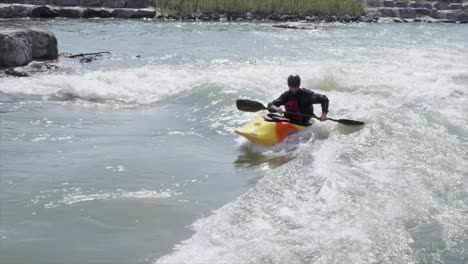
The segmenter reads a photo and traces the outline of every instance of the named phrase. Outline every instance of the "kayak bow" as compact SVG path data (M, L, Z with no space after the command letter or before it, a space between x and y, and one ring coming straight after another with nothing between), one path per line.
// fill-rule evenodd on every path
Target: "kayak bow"
M269 146L281 143L289 136L303 130L314 123L316 119L311 119L309 123L302 125L296 124L289 122L290 120L281 116L273 114L269 114L266 116L261 114L258 118L242 127L235 129L235 132L240 135L255 143L266 146Z

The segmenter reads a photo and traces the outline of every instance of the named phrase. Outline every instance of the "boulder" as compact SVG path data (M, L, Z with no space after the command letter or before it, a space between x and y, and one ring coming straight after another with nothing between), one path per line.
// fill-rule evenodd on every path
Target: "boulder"
M420 2L410 2L409 5L409 7L414 8L422 8L423 6L424 5Z
M14 8L15 16L16 17L31 17L32 13L32 9L33 10L35 6L33 5L27 5L13 4L12 7Z
M29 77L29 74L26 72L22 70L19 70L12 68L5 70L4 73L6 75L17 77Z
M433 4L433 8L437 9L438 10L449 10L449 3L436 2Z
M127 0L126 3L125 7L128 8L147 8L149 5L149 0Z
M33 58L51 60L57 59L58 55L57 40L55 36L51 31L40 29L32 29L28 31L31 37L32 45L32 54Z
M428 2L424 2L422 3L423 7L423 8L430 9L432 9L433 8L432 3Z
M14 8L10 5L0 5L0 18L11 18L15 16L15 12Z
M427 16L431 16L432 12L432 10L424 8L416 8L415 11L417 17Z
M139 9L137 12L137 17L140 18L154 18L156 15L156 10L152 9Z
M53 0L14 0L15 3L22 4L39 5L49 5L53 4Z
M100 18L108 18L112 17L112 10L110 9L100 9L98 12Z
M395 5L394 1L386 0L384 1L383 2L383 7L395 7Z
M122 18L126 19L133 18L141 18L139 17L138 16L138 11L134 9L114 9L112 12L112 17L117 18Z
M98 9L88 8L84 10L83 9L82 17L85 18L107 18L111 17L111 11L107 9Z
M407 3L402 1L397 1L399 2L395 2L395 7L404 8L408 7Z
M80 18L81 16L81 9L79 8L61 8L59 9L58 10L58 15L59 17L70 18Z
M445 18L446 19L450 21L461 21L468 20L468 12L460 11L450 11L446 13Z
M124 8L126 4L127 1L125 0L103 0L103 7L114 8Z
M400 15L400 9L398 8L380 8L379 10L380 16L387 17L399 17Z
M44 18L53 18L58 16L58 13L56 9L53 9L47 6L34 7L31 13L31 17Z
M411 8L400 8L399 13L400 11L400 17L402 18L406 18L411 19L409 18L414 18L416 17L416 13L415 9Z
M80 0L54 0L54 4L60 6L79 6L80 4Z
M103 4L103 0L80 0L80 6L91 7L101 7Z
M9 30L4 31L0 31L0 67L14 67L18 66L25 65L32 61L32 44L31 35L27 31Z
M449 4L449 9L454 10L459 10L463 9L463 4L461 3L453 3Z
M379 0L370 0L366 1L367 3L367 7L370 8L374 8L383 7L383 1Z
M278 28L293 29L297 29L310 30L317 29L317 27L316 25L311 23L297 22L288 22L290 23L278 24L272 26Z

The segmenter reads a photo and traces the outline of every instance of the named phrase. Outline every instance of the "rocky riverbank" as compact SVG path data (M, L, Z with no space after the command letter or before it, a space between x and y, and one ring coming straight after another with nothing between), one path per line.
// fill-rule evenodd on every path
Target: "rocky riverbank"
M373 1L369 2L370 8L367 9L367 16L375 16L396 22L422 22L435 23L439 22L452 23L468 23L468 3L461 0L442 0L435 2L412 2L408 3L401 1L384 0L380 1Z
M44 5L14 4L0 4L0 18L24 18L28 17L33 18L54 18L58 17L69 18L117 18L130 19L153 18L157 16L156 10L151 8L138 9L128 8L105 8L97 7L99 8L87 7L68 7Z
M375 0L369 1L365 14L359 16L315 15L297 15L274 13L270 14L246 12L225 14L213 13L208 14L196 13L184 15L176 14L166 14L158 9L148 8L148 0L19 0L0 0L0 14L0 18L54 18L58 17L69 18L111 18L134 19L152 19L186 21L232 21L236 22L251 21L295 22L299 21L308 22L341 22L345 23L356 22L376 22L380 20L384 21L407 22L433 22L468 23L468 3L461 0L440 0L436 2L413 2L407 3L402 1L384 0Z

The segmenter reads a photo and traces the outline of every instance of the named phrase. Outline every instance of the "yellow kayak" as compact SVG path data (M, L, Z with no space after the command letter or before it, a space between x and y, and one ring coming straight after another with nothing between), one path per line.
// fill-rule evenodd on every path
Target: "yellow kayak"
M303 130L314 123L318 119L311 119L308 123L304 125L300 125L291 123L288 119L278 115L272 114L268 114L267 116L263 115L259 116L258 118L242 127L235 129L235 132L240 135L255 143L262 145L269 146L281 143L283 141L289 136L299 131Z

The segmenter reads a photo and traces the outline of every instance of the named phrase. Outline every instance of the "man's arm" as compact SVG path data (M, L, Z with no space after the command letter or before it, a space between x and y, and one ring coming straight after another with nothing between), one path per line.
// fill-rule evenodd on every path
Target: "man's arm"
M287 100L287 92L286 92L282 94L278 98L268 104L267 107L269 112L275 112L277 111L273 111L273 108L281 107L280 106L285 104ZM280 111L279 111L280 113L282 112Z
M321 94L313 93L311 96L311 97L312 104L321 104L322 112L321 117L320 115L320 120L323 121L327 120L328 109L329 105L329 100L327 96Z

